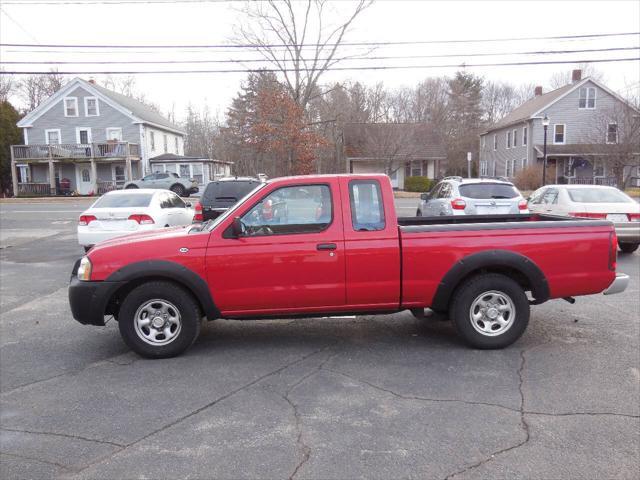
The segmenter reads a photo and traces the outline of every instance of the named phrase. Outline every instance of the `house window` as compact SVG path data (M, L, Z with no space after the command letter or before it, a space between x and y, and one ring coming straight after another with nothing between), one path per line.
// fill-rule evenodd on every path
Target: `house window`
M606 143L615 144L613 143L618 143L618 127L617 123L609 123L607 127L607 132Z
M515 159L513 160L512 161L512 172L511 172L513 177L515 177L517 173L517 160Z
M510 177L510 171L511 161L509 160L508 159L505 163L505 177L508 178Z
M191 179L190 169L190 165L188 164L180 164L179 167L179 173L180 177L189 179L190 177Z
M78 117L78 101L76 97L65 97L64 100L64 113L65 117Z
M506 147L507 149L511 148L511 132L507 132L506 145Z
M111 140L122 141L122 128L118 127L113 127L111 128L107 128L106 130L106 134L107 140Z
M175 137L175 153L178 154L179 154L179 141L178 137Z
M151 131L149 132L150 140L150 145L151 151L154 151L155 149L155 136L153 131Z
M595 109L596 93L596 89L593 87L581 87L579 93L579 109Z
M202 164L192 164L192 178L199 184L203 184L204 182L203 172L203 168Z
M493 150L496 151L498 146L497 134L494 134L493 141L494 139L493 146Z
M98 98L94 97L84 97L85 116L89 117L90 116L99 116Z
M168 153L168 136L166 134L163 136L164 144L164 153Z
M524 170L527 166L527 158L523 158L521 162L522 167Z
M527 145L528 127L523 127L523 138L522 145L525 146Z
M563 124L554 124L554 143L557 144L564 144L565 142L565 134L566 126Z
M605 171L604 162L600 159L596 159L593 163L593 173L594 177L604 177L605 175Z
M515 128L513 131L513 147L517 147L517 131Z
M61 142L61 133L60 129L47 129L49 130L45 130L45 138L46 144L60 144Z
M486 136L482 136L482 141L481 148L484 149L486 148Z
M485 160L480 162L480 175L483 176L487 176L488 174L488 162Z

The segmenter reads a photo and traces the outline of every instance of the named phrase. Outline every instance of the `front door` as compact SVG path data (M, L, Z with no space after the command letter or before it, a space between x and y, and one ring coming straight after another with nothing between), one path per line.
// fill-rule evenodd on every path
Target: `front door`
M116 189L122 189L126 181L125 169L124 165L112 164L112 177L115 183Z
M345 303L345 265L340 194L337 178L322 183L298 184L272 189L268 186L259 194L261 199L237 212L246 228L245 234L237 238L229 236L231 217L212 233L206 258L208 281L217 306L227 316L273 315L344 309Z
M91 176L91 169L90 164L82 163L84 164L76 164L76 181L77 189L78 193L82 195L86 195L90 193L93 189L93 184Z

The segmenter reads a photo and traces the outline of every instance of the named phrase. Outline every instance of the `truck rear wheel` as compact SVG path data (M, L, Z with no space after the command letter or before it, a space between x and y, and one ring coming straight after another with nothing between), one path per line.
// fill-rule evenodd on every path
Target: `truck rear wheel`
M528 324L530 313L529 301L523 289L518 283L506 276L499 274L483 274L474 277L462 284L456 291L452 299L450 309L450 316L459 334L465 342L476 348L483 349L498 349L506 347L515 342L524 332Z
M200 333L201 315L199 307L191 294L173 283L160 281L153 281L141 285L132 290L125 298L119 311L118 318L119 329L124 342L133 350L140 355L149 358L166 358L175 356L180 354L192 345Z

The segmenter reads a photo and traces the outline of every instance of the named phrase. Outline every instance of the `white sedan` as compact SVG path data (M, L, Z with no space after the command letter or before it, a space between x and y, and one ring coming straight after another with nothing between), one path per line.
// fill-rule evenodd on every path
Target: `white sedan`
M549 185L536 190L529 198L528 204L530 213L549 214L596 219L605 219L614 223L620 249L626 253L633 253L640 246L640 204L629 196L614 187L590 185Z
M194 215L194 211L189 203L185 203L179 196L169 190L141 189L133 190L129 189L109 192L101 197L80 215L77 229L78 235L78 242L87 250L100 241L134 233L174 226L188 225L192 223Z

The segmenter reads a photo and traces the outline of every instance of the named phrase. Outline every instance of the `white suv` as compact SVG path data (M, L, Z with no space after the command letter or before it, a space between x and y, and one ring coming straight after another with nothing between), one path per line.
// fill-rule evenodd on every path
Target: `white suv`
M468 215L518 214L529 214L527 202L518 190L511 182L498 178L463 179L462 177L446 177L427 193L421 194L421 200L417 210L417 216Z

